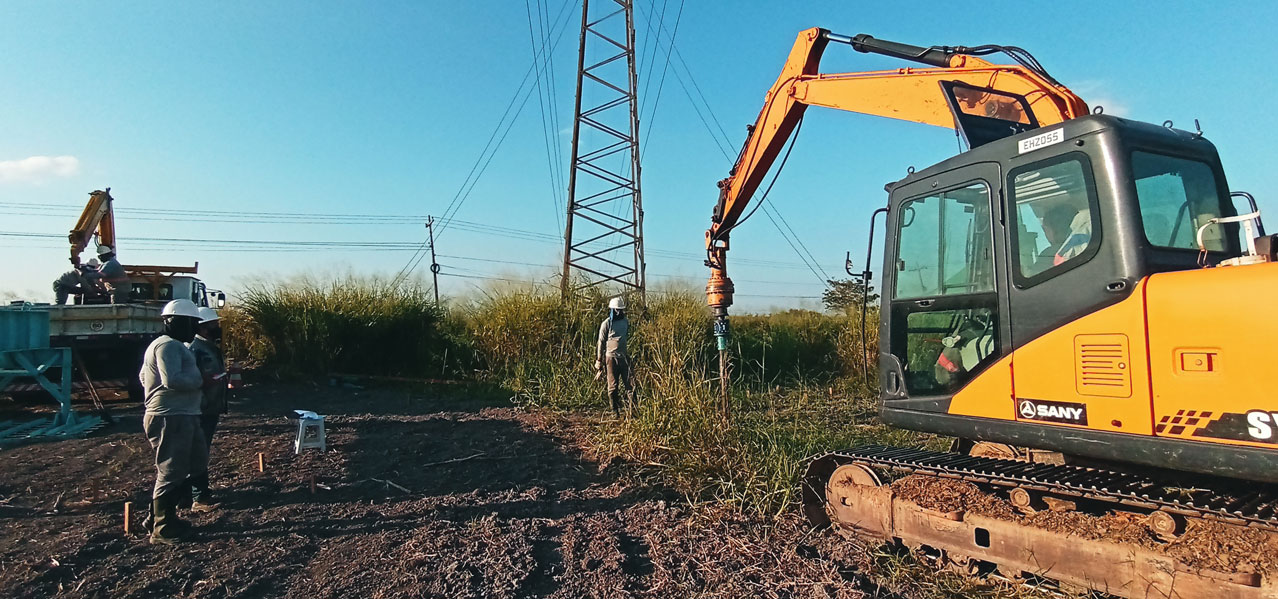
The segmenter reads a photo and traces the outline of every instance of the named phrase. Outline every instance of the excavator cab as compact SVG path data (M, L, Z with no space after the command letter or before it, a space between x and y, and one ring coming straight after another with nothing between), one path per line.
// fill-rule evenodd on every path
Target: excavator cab
M1141 286L1152 274L1197 270L1244 256L1250 228L1227 220L1238 215L1215 147L1200 134L1103 115L1090 115L988 142L890 185L882 287L880 377L884 420L908 428L1087 455L1090 447L1074 430L1041 427L1043 423L1085 426L1092 430L1154 434L1149 392L1158 368L1146 368L1149 351L1144 342L1149 299ZM1119 304L1128 304L1122 321L1078 324ZM1042 420L1037 413L1041 404L1072 417ZM1160 298L1164 301L1192 306L1194 297ZM1097 457L1113 457L1114 449L1108 446ZM976 427L972 418L993 418Z
M1026 50L1012 46L917 46L812 28L801 32L727 178L719 182L719 196L707 234L708 296L720 353L720 388L728 396L728 312L735 288L727 272L730 235L752 212L747 207L777 159L783 165L806 109L815 106L955 129L969 149L889 185L886 225L878 354L882 419L888 424L990 444L1251 480L1278 482L1278 412L1266 374L1272 369L1270 339L1278 337L1278 320L1243 308L1239 300L1278 297L1278 236L1265 236L1254 200L1235 207L1216 149L1199 131L1190 132L1101 114L1049 74ZM830 43L926 65L885 71L822 73L819 59ZM995 64L980 57L1003 54L1015 64Z

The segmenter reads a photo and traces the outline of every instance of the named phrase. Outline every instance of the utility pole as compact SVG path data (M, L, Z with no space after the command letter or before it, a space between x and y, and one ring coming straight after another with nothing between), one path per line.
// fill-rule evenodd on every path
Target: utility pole
M633 0L597 0L605 6L592 21L591 0L583 0L567 211L561 289L563 296L584 288L614 282L643 294L645 289L645 267L643 241L637 85ZM588 49L596 49L599 60L587 64ZM573 273L585 276L583 284L573 285ZM591 103L583 109L583 97L587 97Z
M430 268L432 274L435 304L438 308L439 300L438 275L440 271L440 266L437 262L434 242L433 237L433 216L429 215L426 224L428 230L429 244L432 262Z

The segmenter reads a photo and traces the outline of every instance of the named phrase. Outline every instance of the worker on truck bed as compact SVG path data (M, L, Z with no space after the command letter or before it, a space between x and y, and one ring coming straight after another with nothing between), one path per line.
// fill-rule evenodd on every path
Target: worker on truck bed
M221 414L227 411L228 378L224 360L219 345L222 334L218 313L210 307L199 307L200 320L194 340L186 345L195 354L197 366L203 377L200 423L207 452L211 453L212 440ZM218 507L212 498L210 491L208 468L203 471L191 474L192 511L210 511Z
M609 303L609 316L602 322L599 333L597 347L597 358L595 365L597 373L606 373L607 390L612 410L617 415L621 414L620 386L624 384L628 396L634 395L630 375L630 366L627 350L629 327L625 314L625 300L621 297L613 297ZM632 403L633 398L626 403Z
M177 503L190 489L190 475L207 471L208 453L200 421L204 377L198 368L195 355L185 344L194 340L200 315L194 303L186 299L169 301L162 310L163 333L148 346L139 376L145 393L144 431L155 452L156 478L152 495L152 533L150 539L152 544L171 544L183 540L191 525L177 518Z
M112 304L122 304L128 302L131 284L123 267L117 259L113 248L106 245L98 245L97 250L98 256L103 262L99 272Z
M97 260L91 260L89 264L75 265L73 269L62 274L53 283L53 290L55 294L56 305L66 305L69 296L76 295L84 297L96 294L99 275L95 268Z
M100 272L101 264L97 258L90 258L85 264L81 271L89 285L83 297L83 303L100 303L106 301L106 290L102 282L102 277Z

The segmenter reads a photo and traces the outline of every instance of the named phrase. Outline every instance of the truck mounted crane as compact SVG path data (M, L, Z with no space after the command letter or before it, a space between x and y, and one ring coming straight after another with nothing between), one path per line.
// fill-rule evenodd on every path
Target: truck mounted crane
M727 391L728 312L735 287L726 272L730 233L745 220L753 197L810 105L957 129L969 149L888 185L888 202L872 216L885 215L878 354L880 416L889 425L958 438L954 453L874 446L836 451L812 459L803 482L804 510L810 521L909 546L970 573L996 571L1010 577L1033 575L1126 597L1274 597L1273 573L1212 571L1189 566L1155 549L1037 528L1028 516L1047 509L1093 515L1115 513L1143 522L1160 540L1172 542L1189 527L1208 525L1255 532L1273 544L1278 524L1278 407L1271 374L1278 318L1237 305L1278 294L1278 236L1265 236L1253 197L1229 192L1217 150L1201 133L1090 113L1086 103L1049 74L1027 51L1011 46L921 47L813 28L801 32L728 177L723 179L706 240L710 277L706 290L720 352L721 379ZM993 516L965 506L923 508L891 483L906 476L971 486L1015 508L1015 516ZM822 74L819 59L831 42L924 65L888 71ZM980 58L999 52L1013 59L1013 65L997 65Z
M209 306L212 300L218 308L225 304L225 294L217 290L211 290L195 276L198 272L198 262L191 266L128 265L124 267L131 281L131 300L137 302L166 302L172 299L186 298L201 306ZM73 265L80 265L80 255L96 240L99 246L105 245L118 251L114 212L114 201L109 188L93 191L74 227L69 231L70 251L70 260Z

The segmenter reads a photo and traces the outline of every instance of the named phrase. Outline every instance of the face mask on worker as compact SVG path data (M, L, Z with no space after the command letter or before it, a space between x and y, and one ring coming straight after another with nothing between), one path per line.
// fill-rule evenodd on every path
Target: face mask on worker
M217 341L221 339L223 334L222 329L219 324L213 323L207 323L202 326L202 331L201 336L210 341Z
M187 317L170 317L165 319L163 324L164 332L167 336L184 343L188 343L194 340L198 322L196 319Z
M621 320L625 319L625 311L618 309L610 309L611 315L611 319L616 320Z

